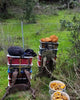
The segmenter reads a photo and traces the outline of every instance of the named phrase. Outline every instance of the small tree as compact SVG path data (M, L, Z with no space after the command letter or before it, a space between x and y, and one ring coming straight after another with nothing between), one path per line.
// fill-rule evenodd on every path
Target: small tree
M10 7L12 6L17 7L15 6L22 8L23 4L25 4L25 1L24 3L25 0L0 0L0 18L4 19L8 18L12 15L9 11ZM13 14L13 16L14 16L14 15Z
M25 19L26 19L28 23L34 23L35 22L35 18L34 9L35 1L33 0L26 0L25 3Z
M14 0L0 0L0 18L1 18L5 19L9 17L10 15L8 11L8 8L12 5L14 5Z
M70 8L74 8L79 1L77 0L61 0L59 1L63 4L67 4L66 5L68 9Z
M3 18L7 18L8 14L7 7L8 7L8 3L7 0L1 0L0 5L0 17Z

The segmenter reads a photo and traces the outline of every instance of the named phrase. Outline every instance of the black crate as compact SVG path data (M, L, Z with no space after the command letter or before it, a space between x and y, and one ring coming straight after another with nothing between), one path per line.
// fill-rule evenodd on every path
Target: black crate
M41 48L39 45L39 50L40 54L41 54L47 50L48 50L52 51L55 56L56 57L58 49L53 49Z
M54 43L56 42L41 42L40 40L40 47L42 48L53 49L57 49L59 44L58 42Z

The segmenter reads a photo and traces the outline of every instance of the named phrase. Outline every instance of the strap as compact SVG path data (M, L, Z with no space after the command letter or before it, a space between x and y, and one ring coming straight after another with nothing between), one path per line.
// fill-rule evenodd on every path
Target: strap
M28 79L30 85L30 72L25 69L24 68L24 72L27 78L28 78Z
M21 57L19 60L19 74L21 71Z
M35 94L35 90L34 89L30 87L30 89L33 99L36 99Z
M45 48L49 49L48 48L48 43L46 41L45 46Z
M52 59L54 67L56 65L56 61L53 57Z
M30 58L28 58L28 63L30 66Z
M14 58L10 58L10 68L12 65L12 59Z
M11 88L15 83L17 78L18 72L16 68L15 70L12 74L12 81Z
M6 92L1 100L5 100L6 96L8 96L11 88L13 87L16 81L18 73L17 69L13 72L12 77L12 82L11 86L7 88Z
M10 66L12 63L12 58L10 58Z
M43 59L43 67L47 65L46 64L47 58L45 56Z

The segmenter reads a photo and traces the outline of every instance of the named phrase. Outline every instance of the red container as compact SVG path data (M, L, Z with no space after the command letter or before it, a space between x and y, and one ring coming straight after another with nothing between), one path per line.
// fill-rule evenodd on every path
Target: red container
M39 54L37 63L38 67L41 67L41 54L40 56ZM57 57L53 58L56 60ZM48 60L47 63L49 62Z
M17 65L15 64L20 65L27 65L32 64L32 58L34 57L26 57L22 58L19 56L13 56L7 55L8 61L8 65L12 64L10 65Z
M42 56L39 51L38 53L38 60L41 60Z
M11 86L12 80L9 80L8 82L8 86Z
M57 57L53 58L56 60Z
M41 60L42 56L40 55L38 55L38 59Z
M41 66L41 61L39 59L37 63L40 68Z
M12 73L8 73L8 80L11 80L12 78Z

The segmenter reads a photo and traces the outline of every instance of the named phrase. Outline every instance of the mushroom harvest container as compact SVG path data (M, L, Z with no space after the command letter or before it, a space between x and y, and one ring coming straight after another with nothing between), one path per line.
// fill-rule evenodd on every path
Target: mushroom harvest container
M58 92L54 92L51 96L51 100L70 100L70 99L69 95L65 92L56 91Z
M59 44L58 42L42 42L40 39L40 47L42 48L53 49L57 49Z
M28 65L32 64L32 58L34 57L32 57L28 56L30 57L26 56L22 57L18 56L13 56L7 55L8 61L8 65Z
M44 51L48 50L52 51L55 56L57 55L57 53L58 49L53 49L41 48L39 45L39 50L41 55Z
M54 80L55 81L51 81L49 84L49 91L50 95L57 91L60 91L65 92L66 90L66 86L62 81Z

